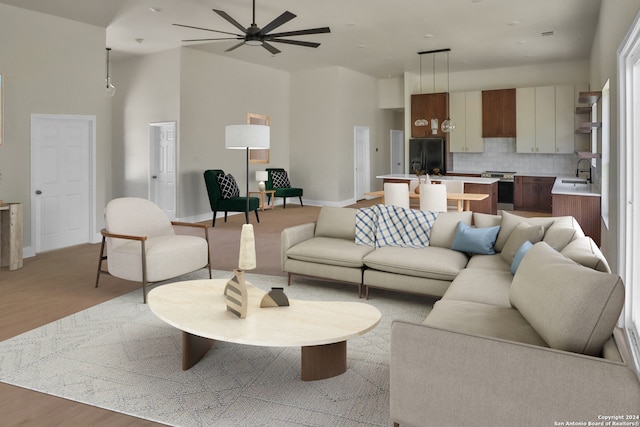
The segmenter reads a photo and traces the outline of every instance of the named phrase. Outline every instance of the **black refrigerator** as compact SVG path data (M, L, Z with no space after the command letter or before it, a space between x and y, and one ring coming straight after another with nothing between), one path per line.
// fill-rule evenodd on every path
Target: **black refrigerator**
M409 158L410 164L409 172L414 174L416 170L425 171L429 174L446 174L446 146L444 138L417 138L409 140Z

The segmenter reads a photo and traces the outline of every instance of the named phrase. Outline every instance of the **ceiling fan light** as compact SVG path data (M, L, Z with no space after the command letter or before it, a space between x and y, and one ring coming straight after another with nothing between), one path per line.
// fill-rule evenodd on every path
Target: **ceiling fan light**
M263 43L263 41L261 40L248 40L244 43L250 46L261 46Z

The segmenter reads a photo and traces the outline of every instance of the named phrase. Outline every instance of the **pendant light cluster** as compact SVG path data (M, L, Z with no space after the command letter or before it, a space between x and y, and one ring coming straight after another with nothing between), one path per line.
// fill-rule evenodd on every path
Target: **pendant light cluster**
M449 133L455 129L455 122L450 118L449 93L449 56L450 48L418 52L420 56L420 90L422 93L422 56L426 54L432 54L433 56L432 68L433 76L433 91L435 94L435 54L446 52L447 60L447 103L446 107L447 111L447 118L442 122L441 127L442 132ZM436 133L437 127L437 118L430 121L426 119L417 119L414 124L416 126L427 126L431 125L434 134Z
M111 48L106 47L106 76L105 83L106 81L105 94L107 96L114 96L115 94L116 87L112 84L110 74L110 54Z

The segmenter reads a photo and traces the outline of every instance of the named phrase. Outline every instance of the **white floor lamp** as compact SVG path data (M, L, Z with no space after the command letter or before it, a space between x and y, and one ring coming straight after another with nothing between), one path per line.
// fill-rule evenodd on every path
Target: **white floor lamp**
M249 213L249 149L266 149L270 148L270 127L265 125L249 124L244 124L240 125L227 125L225 128L225 147L228 149L246 149L246 213Z

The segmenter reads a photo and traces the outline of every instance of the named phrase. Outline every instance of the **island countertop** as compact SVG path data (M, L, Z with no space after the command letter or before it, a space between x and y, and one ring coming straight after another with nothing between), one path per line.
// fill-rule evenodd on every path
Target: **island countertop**
M429 178L433 181L438 181L453 180L462 181L465 183L488 184L492 184L498 182L500 178L486 178L480 177L458 176L434 175L430 175ZM380 175L375 177L377 178L387 180L404 180L411 181L419 179L415 174L388 174L386 175Z

